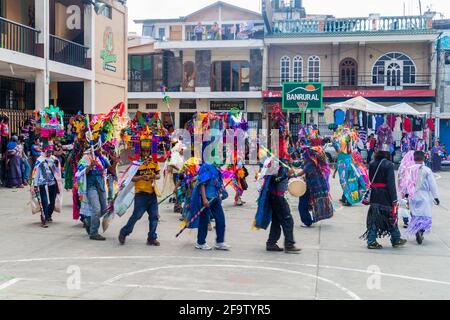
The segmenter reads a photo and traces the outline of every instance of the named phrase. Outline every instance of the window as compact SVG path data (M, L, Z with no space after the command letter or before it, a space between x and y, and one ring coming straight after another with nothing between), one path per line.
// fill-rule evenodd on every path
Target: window
M280 82L282 83L291 81L290 80L290 58L286 56L285 56L280 59Z
M128 110L138 110L139 108L139 104L130 104L132 103L128 104Z
M143 31L142 33L144 37L153 37L154 35L154 26L150 26L144 25L143 27Z
M183 68L183 91L193 92L195 89L195 66L194 62L189 61L184 63Z
M226 92L233 91L250 91L250 66L249 62L245 61L221 61L219 62L214 62L212 65L212 91Z
M158 39L161 40L166 40L165 37L166 39L165 32L165 28L159 28L158 37L159 35Z
M194 99L182 99L181 101L180 99L179 109L197 110L196 100Z
M100 14L101 15L110 19L112 19L112 7L108 5L105 4L105 5L101 11Z
M354 59L350 58L346 58L341 62L340 67L340 86L357 86L357 63Z
M386 74L387 81L386 85L389 87L394 87L401 86L401 67L396 63L391 63L387 68L387 76Z
M154 110L158 109L158 104L146 104L146 110Z
M296 82L302 82L303 78L303 61L302 57L298 56L295 56L293 60L293 81Z
M311 82L319 82L320 80L320 58L317 56L310 56L308 60L308 81Z
M129 75L128 73L129 81L129 92L155 92L159 91L160 83L163 82L163 70L162 66L163 58L161 54L155 54L151 55L129 55Z
M396 87L401 86L404 84L416 84L416 67L411 58L404 54L399 52L392 52L383 55L374 64L372 71L372 83L376 85L382 85L390 87Z

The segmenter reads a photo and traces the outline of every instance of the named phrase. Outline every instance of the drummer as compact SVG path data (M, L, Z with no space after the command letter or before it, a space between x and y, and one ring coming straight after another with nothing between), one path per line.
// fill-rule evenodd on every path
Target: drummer
M330 171L330 167L325 153L322 147L304 147L303 150L302 155L304 163L304 169L297 175L304 176L306 180L307 190L305 194L299 199L299 213L304 227L311 227L313 223L332 218L334 214L334 209L331 200L329 183ZM310 207L312 211L312 217L310 211Z
M293 235L294 226L294 222L289 205L285 197L285 195L288 189L289 178L295 175L293 169L287 169L286 166L280 165L277 175L272 176L270 182L268 196L269 204L272 209L272 219L270 232L266 247L267 251L276 252L284 251L286 253L297 254L302 250L295 246L294 233ZM285 242L284 249L280 248L277 243L281 236L281 229L285 237ZM286 159L281 161L287 163Z

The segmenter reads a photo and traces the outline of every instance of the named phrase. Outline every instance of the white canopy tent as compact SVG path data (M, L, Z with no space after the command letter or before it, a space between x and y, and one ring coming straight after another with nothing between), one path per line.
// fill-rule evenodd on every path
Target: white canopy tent
M393 106L387 107L386 108L388 111L388 113L394 114L411 115L416 116L425 115L428 113L422 112L422 113L418 111L411 106L406 103L401 103Z
M331 109L335 110L339 109L344 111L351 110L357 110L370 113L386 113L386 108L383 106L370 101L363 97L359 96L343 102L336 103L329 106Z
M393 106L387 107L380 105L360 96L358 96L347 101L333 104L328 107L333 110L337 110L339 109L344 111L351 110L356 110L376 114L387 114L406 115L410 115L417 116L424 115L428 114L419 112L409 105L405 103L401 103Z

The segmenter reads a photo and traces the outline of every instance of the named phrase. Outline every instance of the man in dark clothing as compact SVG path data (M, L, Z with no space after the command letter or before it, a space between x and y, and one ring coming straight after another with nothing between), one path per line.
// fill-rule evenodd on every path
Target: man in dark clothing
M294 225L293 217L292 217L289 205L284 196L288 189L289 178L292 173L290 170L280 165L280 167L277 175L272 176L270 183L268 194L269 201L272 211L272 219L270 232L268 241L267 242L267 251L273 251L278 252L284 250L278 246L277 243L281 236L281 231L282 229L285 237L285 246L284 251L287 253L292 253L297 254L302 250L295 246L295 242L293 233Z
M389 160L389 151L378 151L375 157L375 160L370 163L369 170L370 181L373 181L371 189L370 207L367 218L367 231L361 238L367 239L368 249L382 249L382 247L377 241L377 237L384 237L390 235L392 245L395 249L402 246L407 242L401 236L398 226L398 218L396 209L398 201L395 181L394 164Z

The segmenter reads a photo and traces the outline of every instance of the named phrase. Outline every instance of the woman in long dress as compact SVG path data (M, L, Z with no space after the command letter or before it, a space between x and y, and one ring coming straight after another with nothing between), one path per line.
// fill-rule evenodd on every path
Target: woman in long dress
M12 188L23 188L22 172L21 168L22 154L22 145L18 144L18 140L17 136L13 136L7 146L7 187Z

